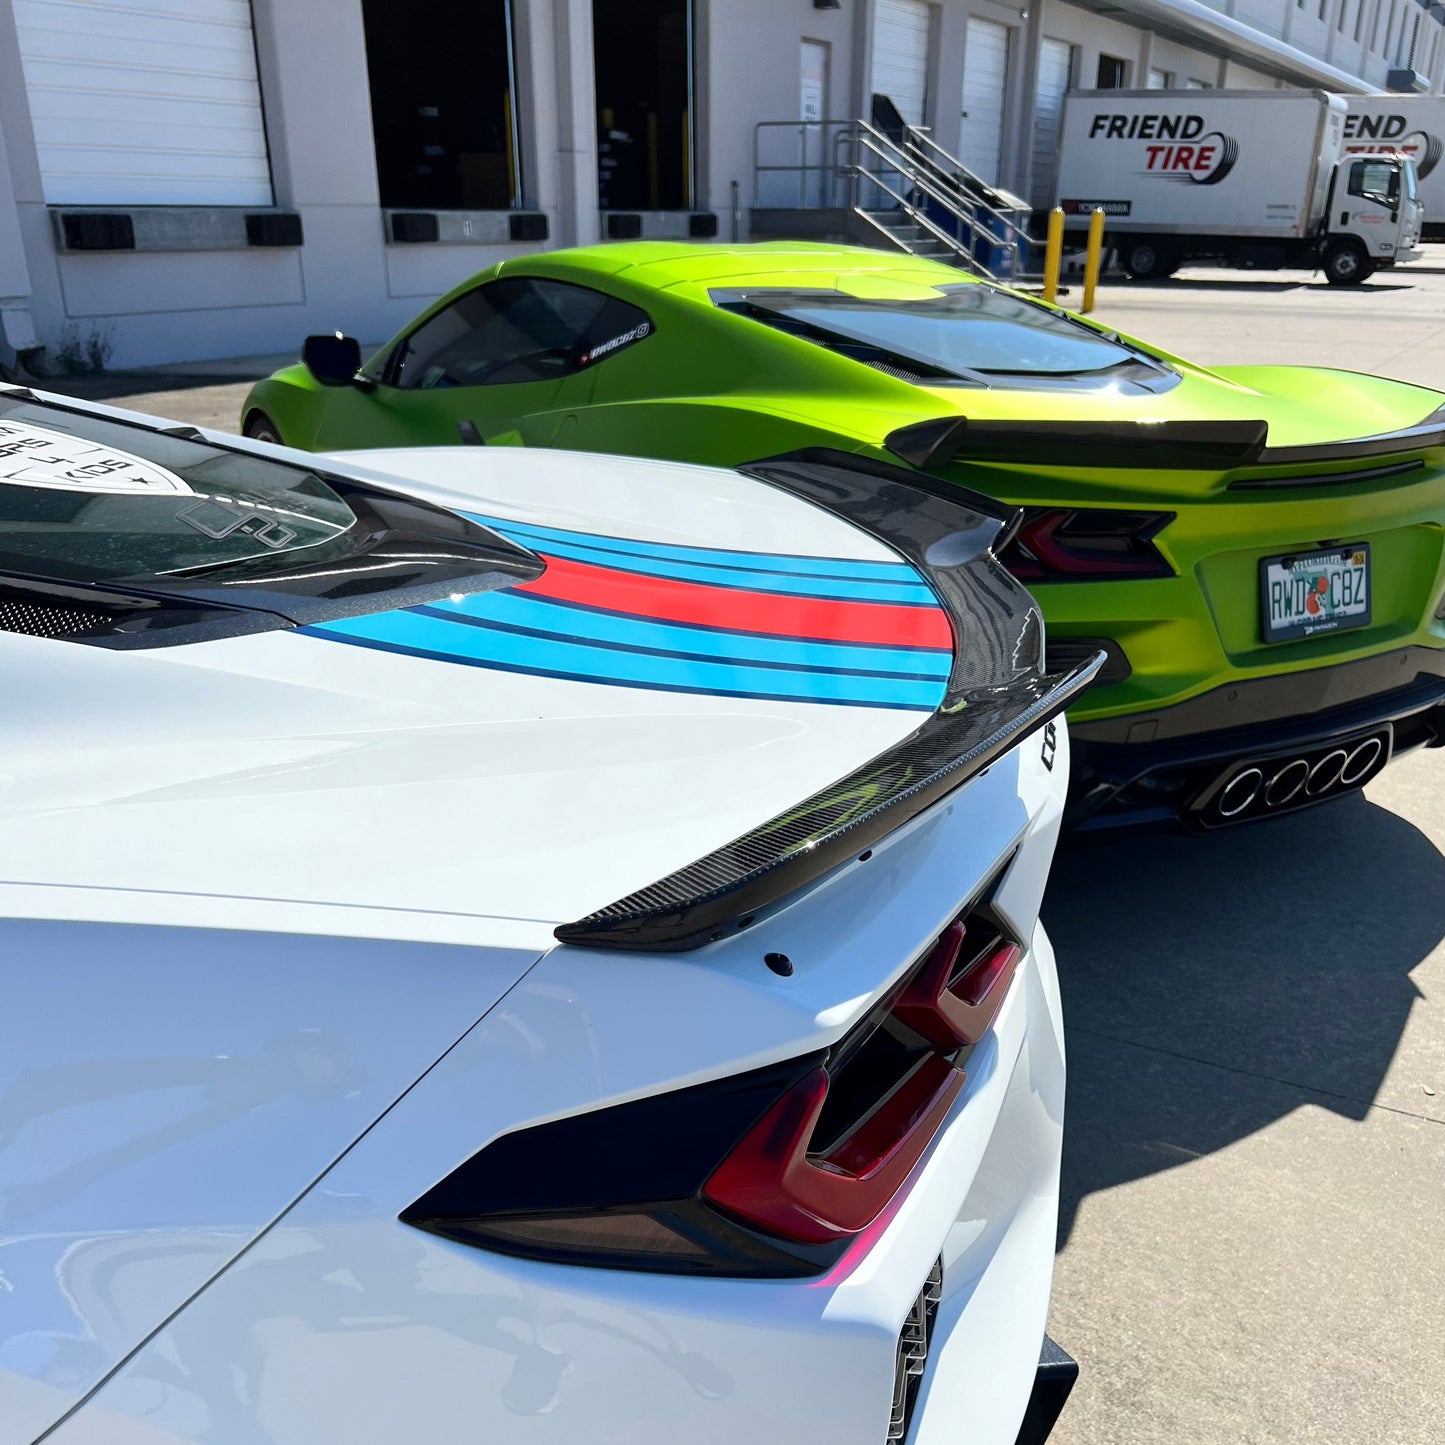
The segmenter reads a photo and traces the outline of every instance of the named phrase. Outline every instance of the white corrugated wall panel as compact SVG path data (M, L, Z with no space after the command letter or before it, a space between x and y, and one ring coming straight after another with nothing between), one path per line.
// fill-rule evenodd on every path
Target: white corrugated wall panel
M922 0L876 0L874 15L871 92L889 96L906 121L921 126L925 120L931 7Z
M1003 132L1008 63L1009 30L1005 25L974 16L967 20L964 58L963 111L960 158L968 169L990 184L998 184Z
M270 205L273 198L248 0L13 0L22 59L46 202L59 205Z
M1044 37L1039 54L1033 132L1031 203L1036 209L1048 209L1053 205L1057 168L1063 101L1070 85L1073 47L1067 42Z

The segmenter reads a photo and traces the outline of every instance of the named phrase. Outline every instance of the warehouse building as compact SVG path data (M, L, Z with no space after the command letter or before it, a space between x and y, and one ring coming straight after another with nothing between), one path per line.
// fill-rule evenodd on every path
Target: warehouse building
M1339 91L1442 89L1445 6L1410 0L344 0L0 0L0 364L24 352L38 366L134 365L284 350L309 331L338 329L379 341L433 297L492 261L541 248L639 236L746 238L759 230L760 207L822 202L834 123L869 117L878 94L981 177L1044 207L1051 203L1061 98L1070 87L1322 87Z

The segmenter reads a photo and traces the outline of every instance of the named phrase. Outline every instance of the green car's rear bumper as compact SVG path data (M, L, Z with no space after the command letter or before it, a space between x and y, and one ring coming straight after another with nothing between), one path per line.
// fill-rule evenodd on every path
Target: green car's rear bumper
M1110 655L1100 683L1070 713L1075 775L1071 807L1077 825L1098 826L1173 818L1203 829L1307 805L1368 782L1389 757L1414 746L1438 744L1445 735L1445 476L1436 464L1423 464L1407 484L1395 478L1357 489L1239 490L1194 479L1198 499L1188 497L1179 474L1103 476L1087 486L1090 503L1173 514L1152 539L1174 576L1031 582L1047 623L1052 665L1103 647ZM1273 643L1265 641L1260 570L1266 559L1356 544L1370 548L1371 609L1368 625ZM1327 786L1329 766L1294 793L1289 784L1336 754L1342 739L1379 737L1379 765L1350 771ZM1248 786L1221 797L1239 771L1259 765L1259 797L1240 807ZM1046 495L1010 495L1024 505L1059 505L1057 478ZM1299 764L1273 790L1268 785L1282 766Z
M1199 832L1296 810L1365 786L1392 758L1417 747L1445 745L1445 649L1413 646L1340 665L1228 685L1169 708L1071 726L1074 773L1070 809L1075 826L1086 828L1181 822Z

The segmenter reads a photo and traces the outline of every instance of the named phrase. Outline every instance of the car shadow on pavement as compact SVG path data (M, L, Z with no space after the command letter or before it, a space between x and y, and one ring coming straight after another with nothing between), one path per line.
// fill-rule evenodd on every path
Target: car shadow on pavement
M1445 859L1429 839L1395 814L1358 795L1283 819L1208 837L1088 834L1064 840L1055 864L1043 915L1058 955L1069 1056L1069 1081L1060 1208L1060 1249L1066 1244L1084 1197L1220 1150L1308 1102L1359 1121L1377 1095L1419 992L1409 975L1445 934Z
M1197 290L1216 292L1242 292L1250 294L1282 293L1295 291L1309 284L1308 280L1258 280L1221 277L1217 279L1198 277L1184 278L1172 276L1155 279L1137 279L1124 276L1100 277L1100 286L1132 290L1164 291Z
M182 392L223 385L235 385L238 379L235 375L217 374L108 371L99 373L37 377L24 383L40 390L81 400L108 402L156 392Z
M1286 293L1306 289L1344 293L1398 291L1414 289L1412 282L1373 280L1351 287L1337 287L1317 276L1306 276L1298 280L1282 281L1203 277L1199 276L1187 277L1172 276L1151 280L1122 277L1101 278L1101 285L1134 291L1167 292L1191 291L1210 293L1236 292L1257 295Z

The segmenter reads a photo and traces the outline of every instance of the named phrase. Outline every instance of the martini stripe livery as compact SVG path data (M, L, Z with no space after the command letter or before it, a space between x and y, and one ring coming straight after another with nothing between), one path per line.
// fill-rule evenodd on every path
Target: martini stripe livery
M542 529L481 517L477 518L544 556L548 569L533 582L407 609L328 622L303 631L330 640L478 667L654 690L933 712L942 700L952 666L952 626L920 575L902 564L878 563L882 584L866 581L869 564L668 547L666 556L622 552L627 539L603 539L618 551L596 550L597 562L558 553L586 551L579 532L548 540ZM895 595L906 587L929 603L837 597L838 577L808 573L808 568L848 566L856 574L840 584ZM764 585L757 588L735 585L743 570L711 561L696 565L699 576L728 581L692 581L675 573L693 567L692 554L746 560L747 575ZM798 591L766 591L779 581ZM900 584L900 569L913 581Z

